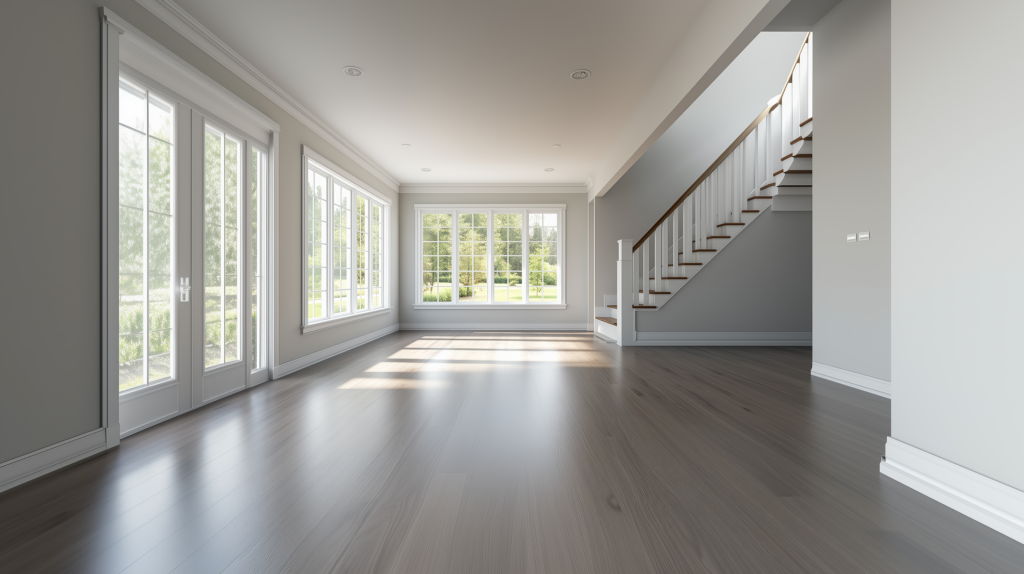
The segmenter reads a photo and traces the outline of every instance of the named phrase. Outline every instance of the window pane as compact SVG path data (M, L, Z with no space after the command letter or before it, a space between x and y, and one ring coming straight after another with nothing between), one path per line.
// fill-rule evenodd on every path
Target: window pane
M487 285L487 241L488 237L487 220L487 214L464 214L459 214L458 222L459 244L459 302L488 302Z

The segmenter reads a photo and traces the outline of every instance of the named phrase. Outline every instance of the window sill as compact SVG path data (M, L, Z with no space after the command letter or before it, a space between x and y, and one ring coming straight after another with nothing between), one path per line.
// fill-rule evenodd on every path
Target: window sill
M467 309L476 310L485 310L506 309L510 310L519 309L519 310L528 309L534 310L539 309L566 309L566 304L544 303L516 304L493 304L479 303L475 304L435 303L420 303L414 305L414 310L463 310Z
M301 333L304 334L315 332L358 321L387 314L393 309L390 307L381 309L345 316L301 326Z

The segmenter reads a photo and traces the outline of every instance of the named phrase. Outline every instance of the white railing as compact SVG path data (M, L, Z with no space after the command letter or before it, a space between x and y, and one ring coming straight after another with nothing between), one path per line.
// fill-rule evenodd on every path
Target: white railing
M660 295L662 302L670 292L667 282L675 278L688 277L686 268L706 262L714 251L714 238L734 235L726 230L744 223L743 213L752 199L775 196L776 177L783 168L783 157L788 156L802 137L801 130L813 117L812 69L813 45L812 34L807 34L782 90L747 128L672 206L639 241L621 240L619 253L618 304L619 344L630 344L635 339L631 308L655 308Z

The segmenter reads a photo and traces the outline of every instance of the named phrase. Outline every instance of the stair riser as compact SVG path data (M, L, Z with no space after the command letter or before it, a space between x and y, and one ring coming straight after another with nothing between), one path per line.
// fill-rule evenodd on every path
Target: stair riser
M794 157L783 161L782 168L787 171L792 170L812 170L813 161L812 158L804 158Z
M813 174L805 174L783 173L776 176L776 187L787 185L795 185L799 186L804 185L811 185L813 180Z
M813 186L781 186L776 188L776 197L785 195L788 196L801 196L812 195Z
M717 238L709 240L710 248L721 250L732 240L730 239L724 239ZM740 231L737 230L730 230L728 234L733 236Z
M747 209L756 209L762 211L762 212L771 205L771 199L757 199L753 200L747 200Z

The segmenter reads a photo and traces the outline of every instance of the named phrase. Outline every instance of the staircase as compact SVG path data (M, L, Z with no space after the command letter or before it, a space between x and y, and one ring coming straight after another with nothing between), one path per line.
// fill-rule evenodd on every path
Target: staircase
M595 317L595 333L622 346L638 345L635 327L636 313L656 312L702 270L708 267L744 229L769 209L776 211L810 211L812 206L813 112L812 74L813 38L809 33L803 43L781 93L770 101L765 109L650 229L639 241L619 240L617 294L607 306L607 315Z

